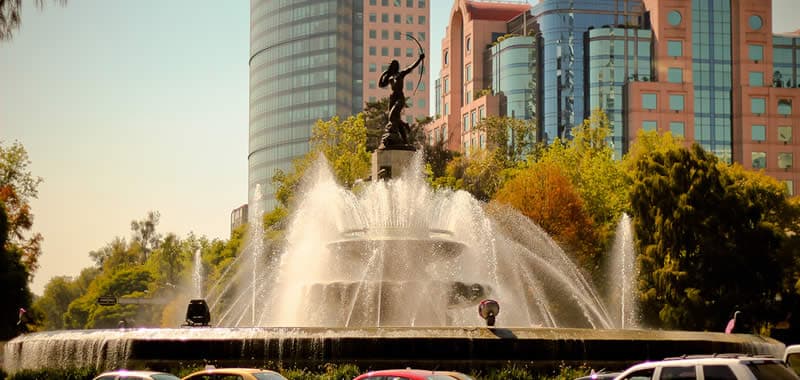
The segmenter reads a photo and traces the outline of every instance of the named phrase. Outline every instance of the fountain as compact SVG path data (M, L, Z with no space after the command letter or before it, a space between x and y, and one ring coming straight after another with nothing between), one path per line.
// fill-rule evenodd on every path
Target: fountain
M606 303L568 256L544 231L524 216L507 206L480 203L464 191L434 191L423 181L421 156L407 143L408 127L399 116L406 98L402 93L404 71L394 62L380 80L393 85L392 106L381 146L372 156L372 180L354 192L339 185L325 162L321 161L308 173L286 233L285 246L275 246L263 238L262 210L251 210L248 246L216 284L205 293L213 327L146 329L56 331L22 335L6 343L4 365L7 372L46 367L93 367L102 370L120 367L162 369L205 364L265 367L305 367L327 363L354 363L364 368L407 367L471 370L519 364L554 368L560 365L588 365L599 368L623 368L636 361L688 354L735 352L779 355L784 346L775 340L751 335L635 329L635 307L631 306L632 286L626 285ZM623 251L631 263L631 233L619 233ZM630 271L608 276L622 283L635 281ZM614 264L616 270L632 270L628 264ZM499 304L480 302L489 297ZM487 306L479 316L478 305Z
M285 248L266 245L260 234L260 211L253 214L249 249L235 260L235 272L206 292L214 327L195 328L58 331L21 335L5 345L6 371L43 367L92 366L102 369L126 367L168 368L179 363L263 366L278 362L287 367L331 363L349 363L377 367L405 366L474 369L513 363L553 366L563 363L620 369L635 361L692 353L739 352L779 355L784 345L771 339L751 335L635 329L635 307L629 302L633 287L625 285L606 303L558 245L534 223L506 206L480 203L463 191L432 191L421 177L421 158L417 154L400 177L367 183L359 193L338 186L324 161L308 174L305 190L287 231ZM617 238L620 261L611 266L617 271L609 277L631 283L631 237L624 217ZM496 317L496 327L485 328L476 305L488 296L500 303L502 312Z

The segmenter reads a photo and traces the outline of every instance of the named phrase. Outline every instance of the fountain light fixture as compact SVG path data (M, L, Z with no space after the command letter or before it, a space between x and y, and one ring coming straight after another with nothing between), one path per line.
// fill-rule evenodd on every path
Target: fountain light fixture
M186 316L186 326L209 326L210 320L210 311L208 305L204 299L191 299L187 307Z
M499 313L500 309L499 304L497 301L490 299L485 299L479 303L478 310L480 316L485 320L486 320L487 326L494 326L495 324L496 317Z

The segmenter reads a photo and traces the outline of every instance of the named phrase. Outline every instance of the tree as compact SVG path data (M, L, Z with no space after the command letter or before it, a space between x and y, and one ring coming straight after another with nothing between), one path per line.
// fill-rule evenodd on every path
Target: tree
M384 97L374 102L367 101L363 112L364 116L367 137L366 146L367 151L371 152L377 149L380 143L385 127L389 122L388 118L389 102L388 97Z
M512 206L537 224L549 234L573 256L583 268L592 268L597 259L597 250L592 247L596 239L595 226L584 206L584 202L568 178L562 171L560 167L552 163L536 163L520 172L500 189L494 197L495 201Z
M30 202L38 196L38 186L43 180L39 177L34 177L29 170L30 161L26 151L20 143L16 142L6 148L0 140L0 200L5 206L5 210L8 221L8 235L5 243L7 250L19 252L24 267L30 280L38 267L38 260L41 254L41 243L43 238L39 232L27 237L27 233L32 229L34 217L31 211Z
M5 40L9 40L13 37L13 33L17 28L18 30L21 19L20 15L22 6L22 0L0 0L0 41ZM35 0L34 4L41 10L44 6L45 0ZM63 5L66 4L66 0L58 0L54 1Z
M42 312L44 317L43 324L44 330L54 330L66 328L63 317L68 310L69 305L81 295L81 290L77 283L67 276L58 276L52 278L45 286L43 295L34 302L34 307Z
M141 257L139 259L139 263L144 263L152 250L159 247L161 240L161 235L155 231L160 219L160 213L157 211L149 211L145 219L131 222L131 229L133 233L132 243L137 244L140 248Z
M526 156L532 153L538 148L536 140L537 127L534 121L530 120L524 120L501 116L489 116L478 123L476 129L486 134L487 148L495 154L495 159L505 167L509 167L513 166L518 162L525 161Z
M0 309L0 340L8 340L18 334L17 325L19 307L29 309L32 296L28 287L28 275L22 260L21 251L12 246L5 244L0 246L0 298L4 299ZM4 203L0 200L0 242L4 241L8 235L9 225Z
M780 214L786 215L785 189L775 181L719 162L717 158L694 144L691 149L681 148L642 154L637 162L631 196L635 235L641 273L639 281L645 321L655 326L694 330L721 330L734 310L740 310L753 320L769 321L772 299L781 290L782 268L786 260L780 253L786 236L785 227L789 221Z

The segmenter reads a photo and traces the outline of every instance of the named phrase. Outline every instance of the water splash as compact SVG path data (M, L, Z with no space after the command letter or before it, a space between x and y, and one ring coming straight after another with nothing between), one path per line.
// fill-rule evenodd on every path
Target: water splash
M635 329L640 327L636 281L638 277L638 268L636 263L631 220L627 214L623 214L616 228L614 243L610 253L606 272L608 288L608 304L618 327L625 329Z
M202 250L198 248L194 253L193 267L192 278L194 291L193 298L203 298L203 293L204 271L202 261Z
M477 314L476 303L483 297L492 297L501 303L498 326L519 326L613 328L618 326L592 286L561 248L539 227L510 207L482 203L463 191L433 190L424 182L421 154L416 154L410 169L401 178L367 183L358 193L340 186L325 161L321 159L308 171L298 196L297 208L286 229L285 244L276 254L265 254L266 247L251 243L235 274L212 307L212 315L220 315L218 326L308 326L335 327L380 326L475 326L484 324ZM251 235L262 227L250 226L251 238L263 243L261 235ZM253 212L251 220L261 221L260 212Z

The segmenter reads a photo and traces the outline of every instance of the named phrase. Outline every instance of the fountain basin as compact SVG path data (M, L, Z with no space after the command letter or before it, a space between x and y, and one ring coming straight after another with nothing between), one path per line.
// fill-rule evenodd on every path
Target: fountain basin
M79 367L94 367L101 371L123 367L165 369L194 365L240 366L302 368L328 363L353 363L364 369L417 367L468 371L502 367L508 364L555 368L562 364L612 369L626 367L636 362L686 354L739 353L781 355L785 345L773 339L752 335L675 331L569 329L565 328L485 328L481 327L393 328L202 328L56 331L27 334L9 341L5 348L5 370L11 373L24 369Z

